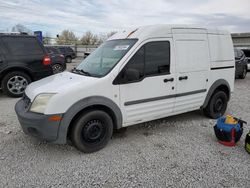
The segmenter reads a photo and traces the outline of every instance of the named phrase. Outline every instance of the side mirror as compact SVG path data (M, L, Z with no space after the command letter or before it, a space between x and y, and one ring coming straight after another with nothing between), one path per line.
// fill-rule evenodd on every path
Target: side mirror
M140 79L140 74L138 70L134 69L126 69L123 76L124 76L124 80L128 81L126 82L136 81Z

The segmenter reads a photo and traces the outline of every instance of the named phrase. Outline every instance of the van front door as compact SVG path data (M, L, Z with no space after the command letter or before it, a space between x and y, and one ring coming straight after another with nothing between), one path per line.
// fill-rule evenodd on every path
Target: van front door
M120 105L123 115L123 126L128 126L137 123L153 120L170 115L173 111L175 100L175 74L174 59L171 55L172 47L172 39L160 40L155 39L142 43L137 49L136 53L133 55L120 72L114 83L119 84L120 90Z
M176 97L175 110L174 110L176 114L198 109L201 107L205 99L207 91L207 84L209 77L209 71L210 67L209 62L209 55L207 39L207 34L181 34L181 32L177 32L177 34L174 34L175 47L176 57L176 74L177 86ZM202 33L202 29L200 32Z

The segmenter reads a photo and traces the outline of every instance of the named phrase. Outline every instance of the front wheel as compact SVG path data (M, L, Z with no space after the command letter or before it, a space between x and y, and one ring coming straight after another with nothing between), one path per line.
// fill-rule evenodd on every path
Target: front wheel
M27 86L31 81L31 79L26 73L18 71L15 71L11 72L6 75L5 76L2 81L2 86L3 92L5 92L8 96L15 97L20 97L23 95L24 91Z
M205 108L204 111L205 115L213 119L216 119L224 115L225 112L227 107L228 99L228 98L225 92L223 91L216 91L212 96L208 104Z
M94 110L85 113L77 119L73 126L70 134L71 140L74 146L79 150L86 153L89 153L97 151L105 147L111 138L111 137L113 133L113 123L111 118L106 112L99 110Z

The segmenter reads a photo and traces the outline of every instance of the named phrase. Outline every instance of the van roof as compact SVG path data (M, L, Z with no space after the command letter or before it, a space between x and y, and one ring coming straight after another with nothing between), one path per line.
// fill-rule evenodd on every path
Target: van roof
M166 25L153 25L143 26L122 31L115 34L108 39L109 40L119 39L132 38L136 38L143 39L161 37L165 37L169 36L169 34L177 33L202 34L200 33L212 34L227 35L231 34L227 31L221 30L217 28L209 28L196 26L190 25L170 25L164 24Z

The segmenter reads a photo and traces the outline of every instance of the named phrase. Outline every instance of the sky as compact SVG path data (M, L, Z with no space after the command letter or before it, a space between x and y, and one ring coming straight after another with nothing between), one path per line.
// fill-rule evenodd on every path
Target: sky
M216 27L229 30L231 32L250 32L250 0L143 0L66 0L0 0L0 32L6 31L10 31L13 26L17 24L21 24L34 31L38 30L49 33L53 38L64 29L68 29L72 31L79 37L87 31L91 31L96 34L104 34L113 31L119 31L128 28L132 28L144 25L161 24L189 24L210 27Z

